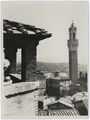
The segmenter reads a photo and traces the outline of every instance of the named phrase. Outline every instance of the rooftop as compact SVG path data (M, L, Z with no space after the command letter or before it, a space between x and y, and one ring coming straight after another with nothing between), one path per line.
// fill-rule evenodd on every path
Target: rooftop
M77 110L75 109L63 109L59 110L50 110L49 113L50 116L79 116L79 114Z
M39 116L47 116L49 112L49 116L79 116L79 112L75 109L62 109L60 110L49 110L48 112L43 110L40 110L39 112Z
M78 92L78 93L72 96L75 100L76 101L78 101L88 99L88 92Z
M74 105L71 103L73 102L67 99L62 97L62 98L59 99L59 103L64 104L66 106L71 107L69 108L74 108Z
M25 24L21 23L8 20L5 20L4 18L3 23L3 30L4 34L7 34L12 35L10 34L17 35L15 34L20 35L25 34L23 35L27 34L30 38L30 36L38 38L39 36L39 40L43 40L43 39L51 37L51 33L49 33L44 29L38 28L32 25Z

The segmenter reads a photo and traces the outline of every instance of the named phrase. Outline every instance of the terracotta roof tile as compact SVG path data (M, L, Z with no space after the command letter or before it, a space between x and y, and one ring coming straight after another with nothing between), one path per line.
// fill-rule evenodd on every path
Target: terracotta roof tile
M50 110L49 113L50 116L78 116L79 114L77 110L75 109L63 109L59 110Z

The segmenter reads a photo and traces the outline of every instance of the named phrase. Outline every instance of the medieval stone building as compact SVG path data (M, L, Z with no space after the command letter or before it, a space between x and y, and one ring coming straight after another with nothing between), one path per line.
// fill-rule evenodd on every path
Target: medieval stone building
M78 79L78 56L77 52L78 44L78 40L76 39L76 35L77 29L78 28L74 27L74 23L72 23L70 28L69 29L69 39L67 45L68 43L69 55L69 70L70 78L74 84L75 83L76 83Z
M36 73L36 66L37 50L37 46L39 43L39 41L48 38L52 35L43 29L37 28L34 26L29 25L11 21L7 20L3 20L3 38L4 43L3 45L4 49L5 59L8 59L10 63L9 69L8 70L8 74L11 78L13 82L11 83L13 84L4 84L4 117L6 117L8 118L16 116L16 117L33 116L38 114L38 87L37 82L38 84ZM16 62L17 54L17 49L21 48L21 58L22 56L21 63L21 80L18 82L15 81L20 78L17 74L16 71L16 67L17 63ZM13 76L10 76L11 75Z

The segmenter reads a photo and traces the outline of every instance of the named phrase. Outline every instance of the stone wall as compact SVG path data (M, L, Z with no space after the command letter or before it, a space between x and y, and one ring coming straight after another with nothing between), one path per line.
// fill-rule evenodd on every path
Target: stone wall
M69 68L70 78L74 84L75 83L78 81L78 64L77 51L69 51Z
M22 80L25 81L23 80L31 82L32 81L36 81L37 80L36 75L36 47L31 48L27 47L29 48L22 49Z
M25 82L23 83L17 83L6 86L4 86L4 95L5 93L4 102L4 113L3 117L6 118L22 118L24 117L29 118L27 117L38 115L38 84L35 82L36 83L32 82L34 83L30 82Z

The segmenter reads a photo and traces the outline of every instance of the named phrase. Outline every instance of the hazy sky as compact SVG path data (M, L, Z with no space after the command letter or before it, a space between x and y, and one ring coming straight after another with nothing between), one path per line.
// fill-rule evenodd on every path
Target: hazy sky
M44 40L40 42L37 48L37 59L38 61L51 62L68 62L68 52L67 41L69 38L69 34L68 29L70 26L72 22L73 19L74 21L74 23L77 28L77 39L79 40L78 55L78 59L79 63L84 64L82 63L87 64L88 60L88 2L62 2L58 1L60 2L3 2L2 5L2 18L11 20L36 26L37 27L43 28L47 30L50 33L52 33L52 37ZM19 56L20 58L20 54L18 52Z

